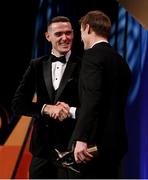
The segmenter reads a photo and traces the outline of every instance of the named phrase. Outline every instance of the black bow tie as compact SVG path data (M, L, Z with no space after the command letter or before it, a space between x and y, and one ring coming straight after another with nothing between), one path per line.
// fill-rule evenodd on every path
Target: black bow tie
M53 62L57 62L58 61L62 63L66 63L66 59L65 56L55 57L57 56L52 55L51 61Z

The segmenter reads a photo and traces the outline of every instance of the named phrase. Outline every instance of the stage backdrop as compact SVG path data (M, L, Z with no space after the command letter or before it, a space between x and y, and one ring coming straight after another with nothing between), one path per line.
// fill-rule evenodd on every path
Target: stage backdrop
M135 179L144 178L148 178L148 92L148 33L133 17L129 15L127 11L122 7L114 0L107 1L103 0L92 1L88 3L87 1L82 0L78 2L74 0L74 1L65 0L61 1L55 0L46 0L44 1L40 0L36 0L36 5L37 9L32 48L32 58L35 58L48 52L50 47L45 39L44 34L45 33L48 19L50 19L56 15L63 15L67 16L72 20L74 28L75 34L75 45L79 53L82 47L80 40L80 34L79 30L78 19L82 16L88 11L97 9L103 11L110 16L112 23L112 32L110 42L114 47L124 58L128 63L132 72L132 83L129 94L126 110L126 123L129 142L129 150L127 154L124 159L122 168L121 173L121 178L137 178Z
M114 23L112 29L111 44L115 45L118 51L127 61L132 71L132 83L129 95L126 111L126 122L128 134L129 142L129 149L128 153L125 158L123 163L124 167L122 173L124 178L148 178L148 92L148 35L148 31L146 30L131 16L128 13L123 7L119 6L118 20L117 23Z

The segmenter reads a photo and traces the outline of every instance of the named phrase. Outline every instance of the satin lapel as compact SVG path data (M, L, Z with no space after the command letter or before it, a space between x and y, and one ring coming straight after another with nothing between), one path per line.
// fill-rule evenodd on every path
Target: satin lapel
M52 78L51 67L52 69L51 64L50 57L48 60L43 63L43 68L44 80L46 85L47 91L51 100L52 102L53 100L53 91Z
M77 64L69 60L65 70L62 78L57 92L56 95L54 102L56 103L62 92L66 85L69 81L71 78L71 76L76 65Z

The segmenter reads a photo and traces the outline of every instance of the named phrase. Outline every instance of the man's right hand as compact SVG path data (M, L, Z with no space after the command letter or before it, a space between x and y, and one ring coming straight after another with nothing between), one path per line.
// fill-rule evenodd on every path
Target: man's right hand
M58 120L62 121L71 115L69 113L69 108L68 108L69 106L66 107L64 106L60 103L59 104L53 105L49 105L47 104L44 109L45 110L43 110L45 114L50 116L51 117L55 119L60 119Z

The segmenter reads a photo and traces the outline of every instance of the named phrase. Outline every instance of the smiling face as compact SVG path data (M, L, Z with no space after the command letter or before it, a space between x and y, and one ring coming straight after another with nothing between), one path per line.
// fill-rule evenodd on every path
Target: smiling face
M50 43L51 41L53 51L54 51L62 55L64 55L71 49L73 40L73 30L71 24L68 22L56 22L52 23L48 28L48 30L45 34L46 38Z

